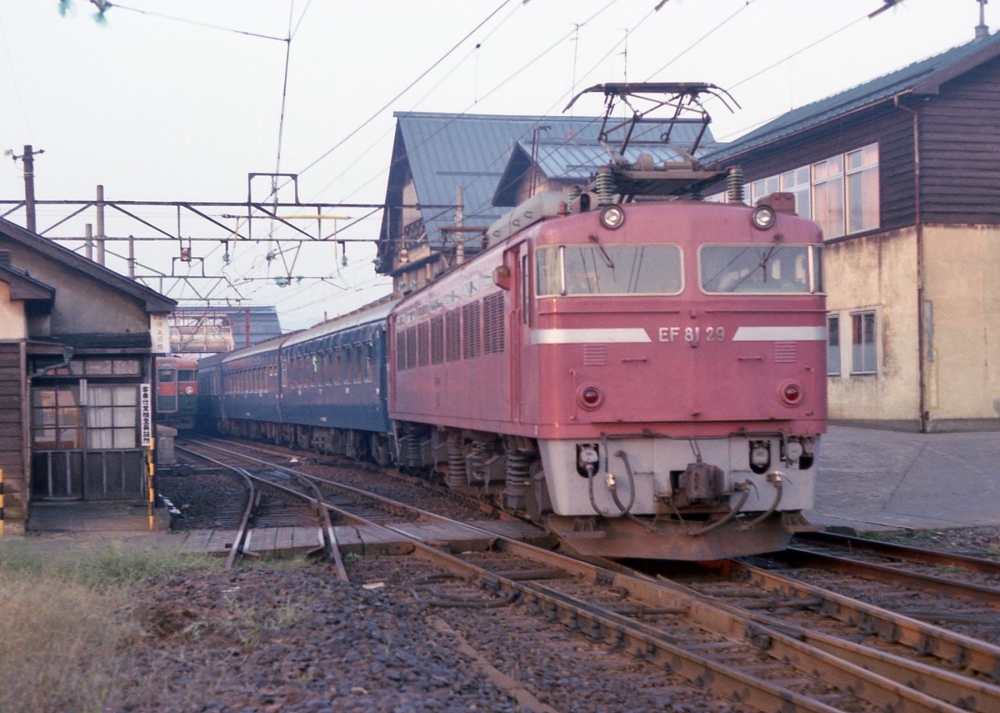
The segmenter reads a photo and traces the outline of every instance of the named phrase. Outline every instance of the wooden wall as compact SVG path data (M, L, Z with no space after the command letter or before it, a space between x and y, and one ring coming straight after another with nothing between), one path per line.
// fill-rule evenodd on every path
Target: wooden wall
M24 423L28 416L23 411L23 384L24 366L22 362L22 343L0 343L0 466L3 470L5 501L5 517L9 524L13 525L25 517Z
M1000 58L990 61L941 86L940 94L932 97L920 106L921 175L921 197L923 221L927 223L950 224L1000 224L1000 93Z

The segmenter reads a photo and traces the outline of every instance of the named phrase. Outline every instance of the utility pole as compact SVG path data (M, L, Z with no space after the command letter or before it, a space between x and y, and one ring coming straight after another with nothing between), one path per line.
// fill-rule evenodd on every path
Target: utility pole
M104 185L97 185L96 198L97 258L97 262L103 266L105 263L105 212L104 189Z
M33 151L32 145L24 145L22 155L17 157L12 150L3 152L16 161L20 159L23 163L23 171L25 187L25 200L26 228L31 232L36 232L36 206L34 184L34 156L42 154L44 150Z

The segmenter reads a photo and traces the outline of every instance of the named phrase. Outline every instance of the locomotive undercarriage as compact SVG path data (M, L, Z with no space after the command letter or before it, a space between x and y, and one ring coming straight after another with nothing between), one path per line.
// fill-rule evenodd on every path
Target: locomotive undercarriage
M545 441L451 428L435 428L420 424L397 423L397 462L409 472L431 474L451 488L492 503L545 526L560 537L567 546L582 555L692 560L709 560L784 549L794 532L815 529L801 515L801 509L811 505L815 440L780 434L740 435L710 443L694 444L695 455L688 453L675 468L653 476L651 437L608 439L599 442ZM568 513L554 508L550 494L552 484L556 496ZM660 442L660 463L669 459ZM551 465L547 475L542 462L561 465ZM688 449L688 440L678 442Z

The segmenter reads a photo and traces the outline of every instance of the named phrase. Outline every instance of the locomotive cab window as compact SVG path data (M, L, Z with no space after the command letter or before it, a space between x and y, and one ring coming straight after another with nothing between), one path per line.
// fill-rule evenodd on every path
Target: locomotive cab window
M682 250L676 245L567 245L555 247L543 247L536 250L536 296L641 295L677 295L683 290Z
M699 254L701 288L709 293L809 294L822 292L822 250L819 246L799 245L756 244L752 245L703 245Z

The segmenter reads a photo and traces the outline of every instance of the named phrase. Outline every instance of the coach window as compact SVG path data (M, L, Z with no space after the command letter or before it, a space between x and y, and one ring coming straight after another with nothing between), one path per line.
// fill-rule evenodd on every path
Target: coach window
M877 370L876 317L875 311L858 312L851 315L852 325L852 365L851 374L858 375L875 374Z
M362 382L363 376L363 358L362 347L360 343L356 343L354 346L354 362L355 366L354 377L354 383L358 383Z
M365 344L365 382L372 382L374 375L374 347L373 342L367 341Z
M817 246L799 245L704 245L699 252L701 288L708 293L806 294L822 292L822 249Z
M828 315L827 320L827 372L828 376L839 376L841 372L840 337L840 319L839 315Z

